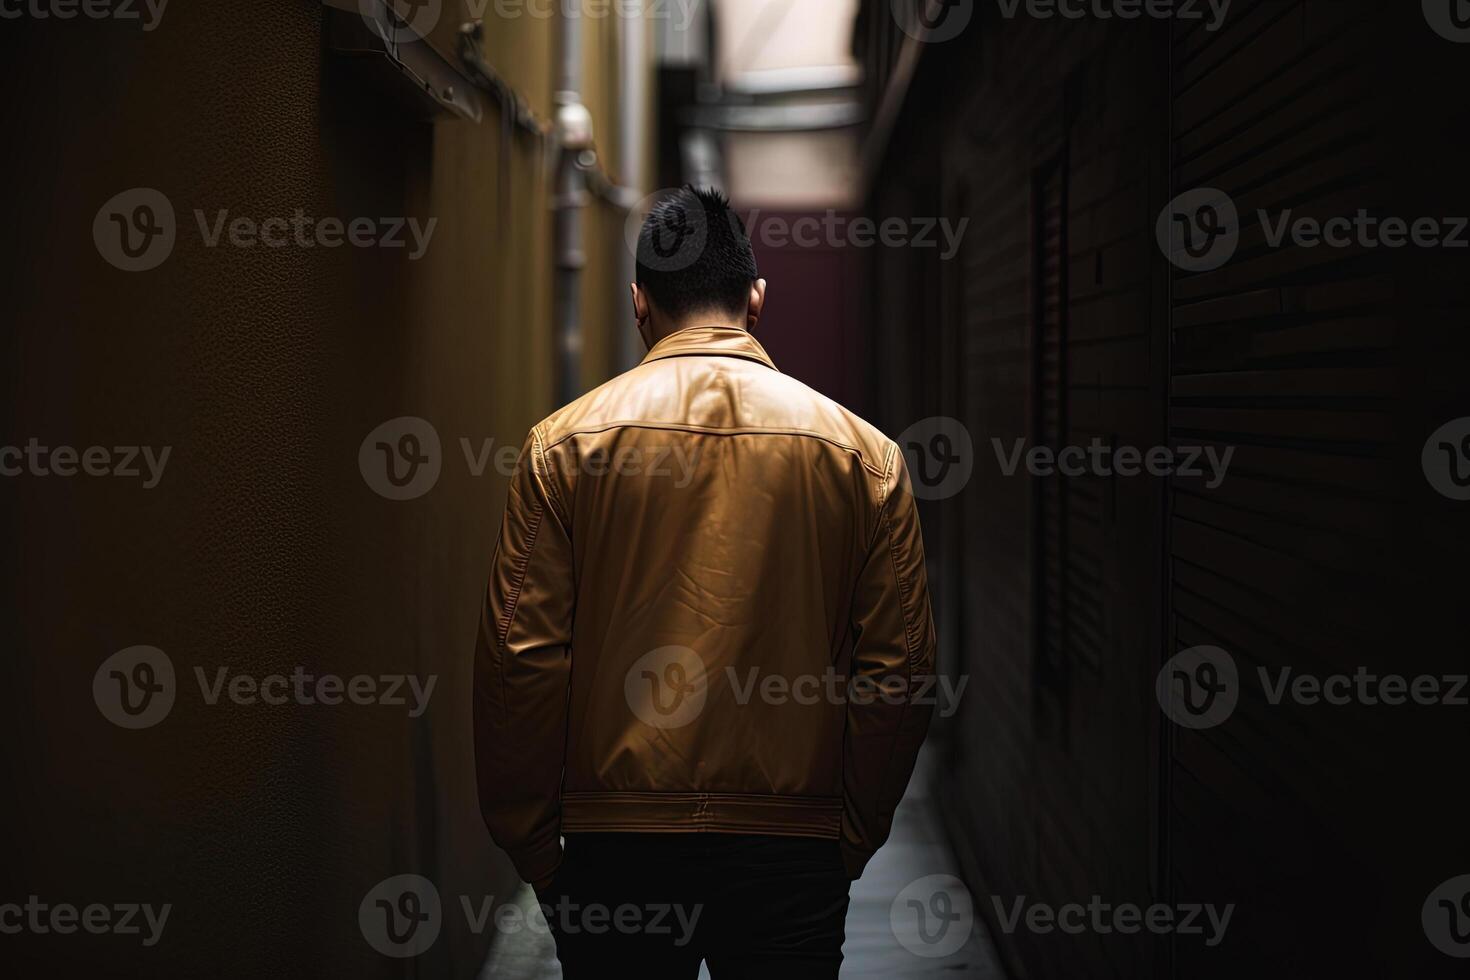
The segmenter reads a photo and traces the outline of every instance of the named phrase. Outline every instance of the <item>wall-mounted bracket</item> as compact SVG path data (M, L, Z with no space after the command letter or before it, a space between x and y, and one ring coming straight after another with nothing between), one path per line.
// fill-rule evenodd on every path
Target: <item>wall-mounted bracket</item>
M322 0L326 16L324 27L328 50L351 64L372 83L398 98L410 109L430 118L446 115L481 122L484 104L471 79L445 58L415 29L411 20L405 21L386 0Z

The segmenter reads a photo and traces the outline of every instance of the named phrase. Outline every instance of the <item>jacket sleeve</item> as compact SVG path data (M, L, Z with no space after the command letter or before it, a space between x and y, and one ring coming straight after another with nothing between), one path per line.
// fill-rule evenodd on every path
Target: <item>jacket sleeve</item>
M855 588L852 615L853 647L844 747L844 809L841 845L849 876L855 879L889 834L895 811L910 778L933 711L931 693L936 641L929 600L921 529L902 454L890 444L875 532Z
M478 792L483 817L494 842L506 852L523 879L533 882L550 876L561 861L559 796L565 758L572 616L575 594L569 520L548 467L540 434L531 430L513 476L479 625L474 674L474 738Z

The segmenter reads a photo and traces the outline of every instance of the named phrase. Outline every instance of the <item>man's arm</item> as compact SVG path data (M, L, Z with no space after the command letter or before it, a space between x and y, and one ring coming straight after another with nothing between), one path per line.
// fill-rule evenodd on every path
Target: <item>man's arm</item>
M474 699L474 735L478 789L483 817L495 843L507 852L523 880L545 884L561 861L559 795L565 756L572 614L576 595L568 517L549 474L539 433L531 430L513 476L481 618L475 658Z
M889 834L894 813L910 778L934 708L927 697L918 705L916 697L930 689L920 686L920 679L933 676L936 640L930 608L921 528L902 453L890 446L877 526L855 589L852 616L854 643L844 749L844 809L841 846L849 875L855 879Z

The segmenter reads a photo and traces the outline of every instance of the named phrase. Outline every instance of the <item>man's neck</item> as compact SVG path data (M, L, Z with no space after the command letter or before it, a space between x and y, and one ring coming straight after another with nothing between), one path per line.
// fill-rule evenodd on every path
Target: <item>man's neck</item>
M686 316L673 324L653 333L653 343L658 343L667 337L684 330L705 327L718 327L743 330L747 328L743 318L738 320L725 312Z

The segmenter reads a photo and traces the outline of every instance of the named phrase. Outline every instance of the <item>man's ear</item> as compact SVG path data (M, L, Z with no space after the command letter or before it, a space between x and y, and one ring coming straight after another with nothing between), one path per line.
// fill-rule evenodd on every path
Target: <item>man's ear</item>
M647 293L634 281L630 286L630 293L636 326L646 346L651 347L653 343L650 333L650 311Z
M650 314L648 297L646 292L636 281L630 284L630 292L635 320L641 324L648 320Z
M752 284L748 303L747 322L747 330L753 332L756 328L763 310L766 296L767 281L762 278L757 280Z

